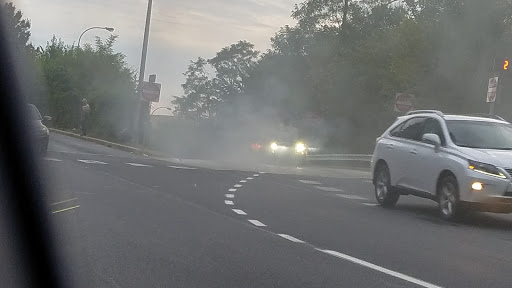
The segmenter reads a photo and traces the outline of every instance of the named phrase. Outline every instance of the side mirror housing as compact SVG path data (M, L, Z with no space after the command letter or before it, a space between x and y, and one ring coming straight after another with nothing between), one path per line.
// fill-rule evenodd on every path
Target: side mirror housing
M441 146L441 140L439 136L435 134L429 133L422 135L422 141L429 144L434 145L436 150Z

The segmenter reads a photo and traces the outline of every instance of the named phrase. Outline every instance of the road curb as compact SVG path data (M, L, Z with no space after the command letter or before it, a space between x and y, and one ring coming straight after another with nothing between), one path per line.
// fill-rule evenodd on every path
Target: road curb
M165 155L152 151L145 150L138 148L134 147L113 142L108 141L101 139L85 136L75 133L67 131L57 129L53 128L49 128L50 131L56 133L76 138L112 148L140 155L149 155L159 157L166 157Z

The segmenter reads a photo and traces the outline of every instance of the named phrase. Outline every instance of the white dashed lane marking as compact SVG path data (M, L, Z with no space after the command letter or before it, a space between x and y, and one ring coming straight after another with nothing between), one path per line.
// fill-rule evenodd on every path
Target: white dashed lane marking
M346 260L365 267L375 270L394 277L410 282L423 287L432 288L440 288L442 287L423 281L418 279L404 274L390 270L385 268L365 261L345 254L336 251L320 249L318 248L314 248L319 251L336 257L342 259Z
M176 169L191 170L195 170L198 169L193 167L177 166L169 166L167 167Z
M48 161L57 162L62 162L62 160L58 159L45 157L44 160Z
M320 185L322 184L316 181L304 180L298 180L301 182L305 184Z
M231 210L237 214L242 215L247 215L247 213L242 210L238 209L233 209Z
M276 234L279 235L281 237L293 242L298 243L305 243L305 242L292 236L285 234Z
M366 200L368 199L355 195L340 194L336 194L336 196L347 199L356 200Z
M362 205L368 206L372 207L377 206L380 204L372 203L362 203Z
M248 181L246 180L241 180L238 182L242 183L246 183Z
M226 199L227 198L231 198L231 199L235 197L234 194L225 194Z
M373 184L373 181L369 180L367 180L363 181L363 182L371 184Z
M234 187L239 188L243 186L239 184L235 184Z
M258 177L260 175L258 174L254 174L253 177Z
M144 164L136 163L125 163L128 165L138 167L152 167L152 166Z
M79 159L76 161L82 162L88 164L94 164L107 165L107 163L99 161L93 160L87 160Z
M256 226L261 227L266 227L266 225L261 222L257 220L248 220L249 222Z
M249 177L245 178L248 180L253 180L255 178Z
M238 190L236 189L232 188L227 191L231 192L235 192Z
M343 192L343 190L336 188L331 187L327 187L315 186L315 188L325 191L332 192Z
M234 205L234 202L230 200L226 200L224 201L226 205Z

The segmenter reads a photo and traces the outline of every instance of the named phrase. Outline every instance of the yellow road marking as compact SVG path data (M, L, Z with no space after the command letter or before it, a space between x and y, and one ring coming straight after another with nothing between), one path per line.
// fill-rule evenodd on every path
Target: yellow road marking
M70 199L54 203L50 204L51 205L56 205L64 203L73 201L79 199L77 198L74 198Z
M78 206L75 206L59 210L55 211L50 212L53 214L54 214L67 211L70 210L75 209L80 207L80 205L76 205Z

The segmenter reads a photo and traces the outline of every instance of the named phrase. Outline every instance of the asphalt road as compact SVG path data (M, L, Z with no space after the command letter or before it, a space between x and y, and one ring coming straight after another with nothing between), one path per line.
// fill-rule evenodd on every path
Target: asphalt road
M42 165L48 185L47 199L55 224L56 238L65 260L62 267L74 287L510 287L512 282L512 219L509 215L475 214L458 223L445 222L438 219L435 202L403 196L395 209L387 210L376 205L367 174L353 171L315 168L300 169L246 164L232 170L224 163L217 168L212 162L169 161L138 156L57 134L52 134L48 154Z

